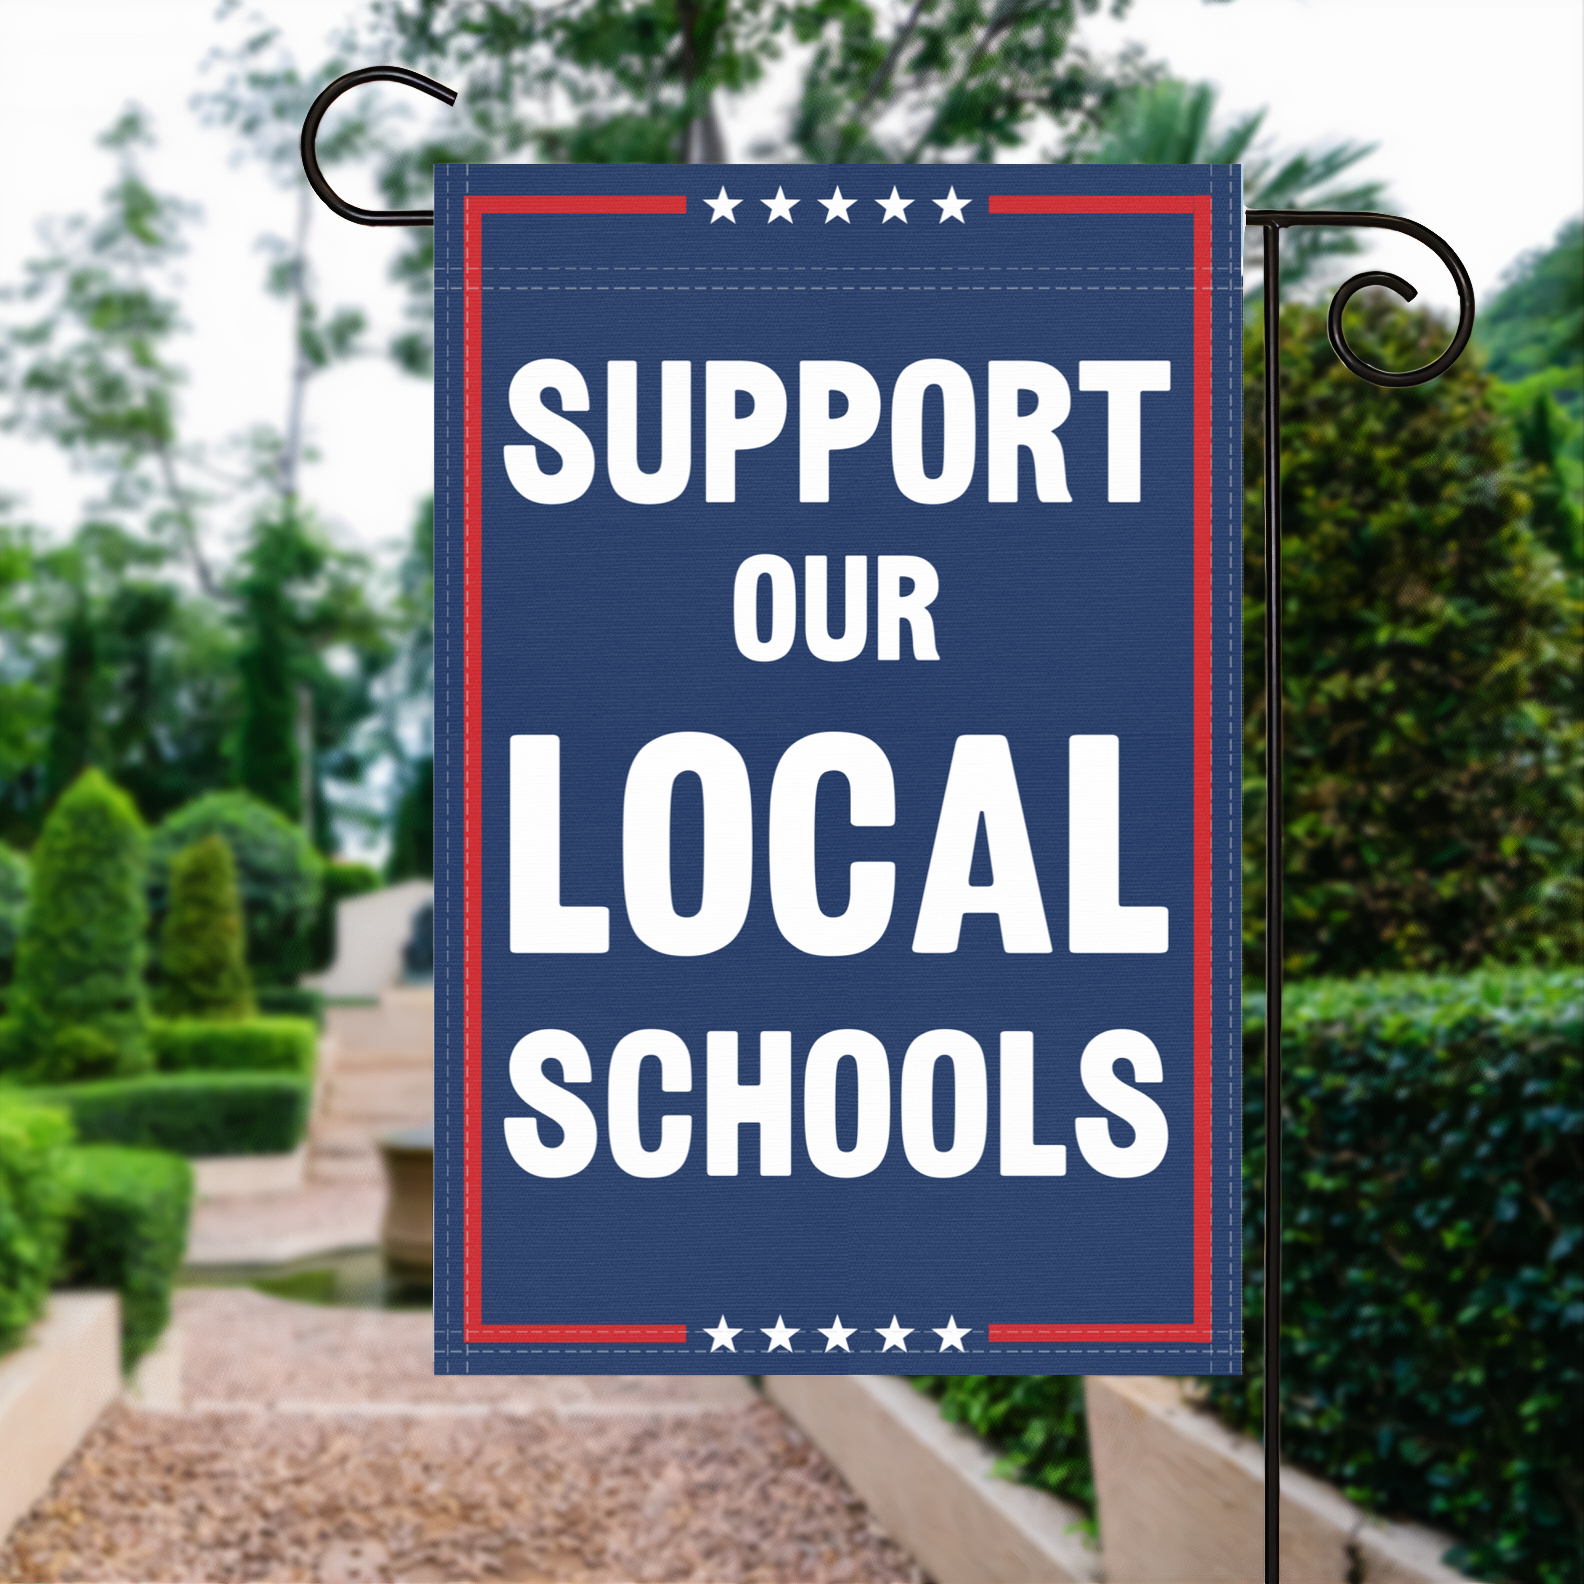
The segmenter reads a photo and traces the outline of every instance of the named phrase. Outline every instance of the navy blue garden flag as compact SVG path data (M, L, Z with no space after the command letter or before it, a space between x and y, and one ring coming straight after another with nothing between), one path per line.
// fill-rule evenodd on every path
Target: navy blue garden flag
M1237 167L906 166L597 167L445 166L436 172L436 1368L443 1373L1229 1373L1240 1369L1241 193Z

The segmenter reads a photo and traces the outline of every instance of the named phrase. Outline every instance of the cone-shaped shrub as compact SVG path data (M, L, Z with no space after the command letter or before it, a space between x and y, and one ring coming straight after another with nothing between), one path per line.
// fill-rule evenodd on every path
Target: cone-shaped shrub
M159 1009L165 1016L231 1020L254 1015L255 1009L246 962L243 914L232 852L223 837L213 833L175 855L170 867L170 906L162 928L160 958L164 977L158 996Z
M152 1067L143 972L147 910L145 896L145 831L132 800L97 770L88 769L62 794L46 821L33 851L32 898L17 953L14 985L9 994L5 1063L29 1080L56 1081L141 1073Z

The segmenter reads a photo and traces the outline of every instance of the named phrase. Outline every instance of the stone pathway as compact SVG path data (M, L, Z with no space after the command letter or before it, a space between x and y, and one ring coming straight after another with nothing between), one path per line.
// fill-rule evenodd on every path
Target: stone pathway
M835 1471L789 1421L742 1378L626 1377L434 1377L430 1314L310 1307L240 1288L191 1288L176 1294L179 1376L151 1408L123 1404L106 1413L0 1553L0 1580L321 1580L328 1584L460 1580L921 1581L919 1570L881 1531ZM195 1210L188 1260L212 1266L274 1263L375 1242L385 1194L374 1135L431 1116L431 1007L426 995L398 991L377 1007L332 1009L326 1030L335 1040L311 1134L307 1185L299 1192L203 1202Z
M107 1413L0 1553L0 1578L38 1580L322 1580L329 1584L455 1580L806 1580L834 1584L923 1579L818 1452L743 1379L664 1377L433 1377L428 1315L311 1308L236 1289L183 1291L176 1304L186 1343L179 1410L162 1412L121 1406Z

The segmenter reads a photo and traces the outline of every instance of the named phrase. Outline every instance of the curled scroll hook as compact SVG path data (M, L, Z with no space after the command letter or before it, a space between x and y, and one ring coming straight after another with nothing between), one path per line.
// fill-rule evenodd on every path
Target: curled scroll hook
M302 163L309 184L324 204L343 219L367 226L433 226L434 210L369 210L347 203L336 194L322 173L317 157L315 144L320 123L333 102L349 89L372 82L389 81L424 92L450 106L457 98L456 91L420 73L398 66L375 66L349 72L332 81L315 99L304 121L300 142Z
M1360 358L1348 345L1343 328L1343 312L1354 293L1368 286L1386 286L1410 302L1417 294L1415 288L1398 275L1374 270L1351 277L1336 290L1327 317L1328 337L1339 360L1355 375L1377 386L1406 388L1433 380L1453 365L1468 344L1474 326L1475 302L1472 284L1463 262L1445 240L1429 228L1400 217L1368 212L1247 210L1245 224L1272 229L1300 226L1339 227L1365 227L1393 230L1409 236L1431 249L1443 261L1453 278L1459 297L1459 319L1451 344L1435 360L1417 369L1399 372L1381 369Z

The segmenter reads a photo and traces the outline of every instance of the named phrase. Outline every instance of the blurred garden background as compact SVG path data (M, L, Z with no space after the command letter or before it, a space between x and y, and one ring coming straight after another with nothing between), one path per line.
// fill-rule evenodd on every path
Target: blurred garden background
M1288 1073L1287 1452L1368 1508L1434 1523L1471 1576L1561 1584L1584 1572L1580 1049L1584 915L1584 267L1578 17L1570 7L1260 2L1101 5L1098 0L379 0L355 8L81 5L78 25L115 32L143 13L154 42L117 60L88 43L70 114L40 119L49 81L73 62L73 4L39 18L11 2L15 130L0 301L0 1345L18 1341L53 1284L119 1286L129 1365L159 1336L184 1244L192 1159L293 1149L307 1124L323 998L301 982L335 960L337 903L432 873L429 233L345 229L310 199L297 162L297 130L318 88L350 66L398 60L462 90L443 115L382 89L341 101L319 142L330 178L355 202L425 206L437 161L1242 161L1249 206L1384 209L1434 226L1471 262L1481 299L1473 349L1444 378L1405 392L1364 386L1338 365L1325 339L1326 288L1369 261L1426 288L1418 305L1366 290L1348 315L1354 346L1387 368L1428 362L1449 339L1451 290L1434 261L1322 230L1291 234L1284 261ZM1258 242L1246 258L1245 886L1249 1374L1210 1393L1227 1424L1258 1429L1263 866ZM1095 1512L1080 1385L1066 1380L921 1382L1008 1458L1008 1469ZM1284 121L1285 98L1329 101L1329 132ZM1429 142L1376 132L1388 93ZM1544 79L1539 87L1502 76L1520 58Z

